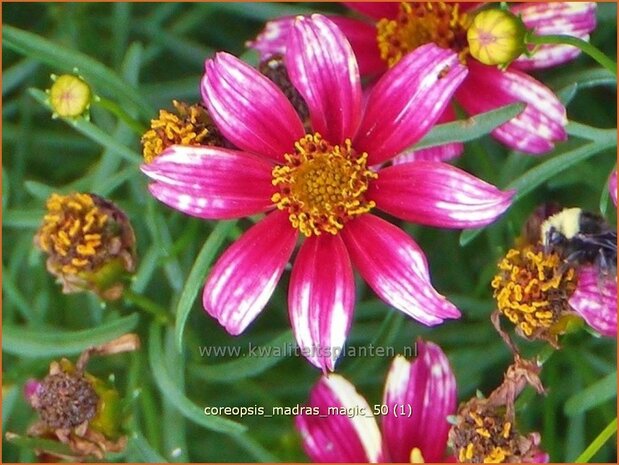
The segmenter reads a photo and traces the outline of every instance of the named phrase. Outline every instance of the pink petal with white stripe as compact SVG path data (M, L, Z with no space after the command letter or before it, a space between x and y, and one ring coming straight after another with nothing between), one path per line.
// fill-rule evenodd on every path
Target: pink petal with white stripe
M369 165L376 165L388 160L421 139L429 130L443 113L457 87L463 80L467 73L466 67L461 64L453 51L440 48L433 44L427 44L410 53L383 75L373 88L369 96L365 114L353 145L359 151L367 152Z
M361 77L371 77L385 72L388 68L386 62L381 58L377 43L376 33L376 26L372 24L355 19L341 16L329 16L329 19L334 22L343 33L352 46L358 65Z
M432 343L418 340L416 346L418 354L416 360L411 363L401 356L395 358L389 371L386 383L383 404L388 405L390 413L382 419L381 425L383 436L385 455L392 462L408 462L412 448L419 448L426 462L442 462L445 456L447 437L450 426L446 416L456 414L456 381L448 360L440 347ZM401 409L403 405L405 414L396 416L392 413L394 408Z
M364 15L375 20L379 20L384 18L391 19L395 19L399 10L399 2L343 2L347 7Z
M504 71L469 60L469 76L458 91L456 98L469 114L476 115L516 102L522 102L527 104L524 110L516 117L492 131L493 136L511 148L535 155L543 154L553 149L555 142L565 140L567 136L565 129L567 120L565 108L551 90L525 73L512 69Z
M349 257L340 235L324 234L307 238L300 249L292 270L288 298L290 319L298 345L304 352L311 363L324 371L333 371L337 359L342 350L351 324L355 300L355 291L354 278Z
M309 415L303 414L296 417L296 426L300 433L305 451L313 462L337 463L348 462L365 463L378 461L380 457L381 445L381 438L377 423L372 415L372 410L365 400L348 381L339 375L332 374L328 376L323 376L311 391L308 406L319 409L319 415ZM348 417L345 413L339 414L328 411L329 407L335 408L336 413L340 409L368 413Z
M377 208L404 220L416 223L447 228L471 228L484 226L492 222L510 206L514 191L502 192L497 188L455 167L441 162L425 161L418 161L389 167L381 170L378 179L370 184L367 194L367 198L376 202Z
M589 266L580 270L578 274L578 282L576 290L569 300L570 306L595 330L604 336L613 337L617 337L617 287L616 276L601 276L595 266Z
M609 192L615 206L617 206L617 171L615 168L611 174L609 179L608 186Z
M155 182L148 187L154 197L171 207L193 216L209 219L221 219L238 218L253 215L271 209L273 204L271 197L275 190L271 182L272 164L265 159L247 153L215 147L173 146L154 159L153 163L141 165L141 170Z
M214 59L207 60L205 67L206 71L202 81L202 96L211 116L224 136L236 146L246 151L280 161L284 161L284 154L294 150L294 143L304 135L303 125L292 105L275 84L256 70L230 54L221 52L216 54Z
M248 230L233 244L223 254L216 263L206 281L203 296L204 309L233 335L238 335L253 321L266 305L276 286L293 251L297 236L297 230L291 228L287 214L279 211L270 214Z
M345 139L353 136L358 126L361 112L361 87L359 73L355 57L351 46L337 26L324 16L315 14L310 17L297 17L291 32L285 58L287 70L292 83L303 97L309 108L313 130L320 133L325 139L333 144L342 144Z
M545 3L531 3L515 5L510 10L516 14L521 16L526 26L540 35L565 34L587 40L590 34L596 27L596 4L592 2L549 2ZM580 52L578 48L565 45L545 45L538 48L532 57L522 56L513 64L521 69L539 69L558 65L566 62L578 56Z
M392 161L393 165L416 161L448 161L461 155L464 150L464 143L450 143L419 150L407 151L395 157ZM456 114L452 107L448 105L443 113L437 121L437 124L449 123L456 120Z
M428 267L424 254L414 241L403 231L382 219L371 214L365 214L347 223L342 231L343 238L353 263L363 278L382 300L427 326L438 325L448 318L458 318L460 314L459 310L443 296L438 293L431 285Z
M255 49L260 55L260 60L264 61L275 55L284 55L288 44L289 36L295 17L293 16L288 16L277 18L273 20L267 21L264 28L253 41L246 41L246 47Z

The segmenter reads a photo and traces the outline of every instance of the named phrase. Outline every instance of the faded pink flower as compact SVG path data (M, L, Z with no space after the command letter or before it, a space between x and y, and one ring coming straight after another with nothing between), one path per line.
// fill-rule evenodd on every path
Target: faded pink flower
M612 337L617 337L617 283L616 276L602 276L596 266L586 266L578 270L578 283L575 291L569 299L569 304L573 309L577 313L585 320L587 324L603 336Z
M239 150L216 147L172 147L141 169L154 181L149 189L157 199L187 214L208 219L236 218L270 212L232 245L215 264L205 284L203 307L233 335L241 334L267 304L295 248L300 231L305 236L292 269L288 299L290 320L298 343L312 364L331 371L351 325L355 299L353 265L381 299L425 325L436 325L461 313L431 286L427 262L421 249L405 232L370 212L374 207L404 220L447 228L467 228L487 225L509 207L513 192L504 192L448 164L428 161L408 163L381 169L376 168L422 138L437 120L467 72L454 52L428 44L406 57L379 80L366 100L362 100L359 72L352 48L340 30L324 16L300 17L292 25L285 60L290 79L308 105L313 133L306 134L297 113L281 91L268 79L232 55L221 53L206 62L202 90L206 106L223 135Z
M416 360L411 363L400 355L394 359L386 380L382 403L371 408L366 401L345 378L334 374L323 376L311 391L307 407L318 414L302 414L296 417L296 424L301 436L306 453L313 462L396 462L400 463L445 462L448 432L451 427L446 418L456 412L456 381L446 356L438 346L430 342L418 341L416 345L418 353ZM380 416L380 429L375 417ZM357 413L348 415L347 411Z
M578 48L562 45L545 45L539 48L533 57L520 57L505 71L481 63L469 55L466 33L475 9L484 3L406 2L364 3L348 2L348 6L362 15L361 19L335 16L331 18L348 38L356 54L362 76L374 77L381 75L413 51L427 43L432 43L458 53L461 62L467 66L469 72L456 93L456 101L472 116L512 103L522 102L528 105L517 117L491 131L495 137L510 148L536 155L551 151L556 141L566 140L566 110L552 91L524 72L554 66L575 58L579 53ZM595 2L546 2L513 5L510 10L521 17L526 26L539 34L566 34L586 39L596 25ZM287 38L293 19L285 17L268 22L263 32L249 45L258 50L263 57L282 52L287 44ZM425 150L423 159L432 154L434 160L443 160L452 156L459 147L455 146L447 150L443 147ZM443 120L448 121L454 116L446 115Z

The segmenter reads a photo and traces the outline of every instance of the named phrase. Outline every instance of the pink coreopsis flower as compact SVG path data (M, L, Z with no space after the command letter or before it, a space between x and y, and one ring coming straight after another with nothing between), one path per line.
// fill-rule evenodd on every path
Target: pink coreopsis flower
M210 219L236 218L269 212L222 255L207 278L203 296L204 309L234 335L242 333L266 305L293 252L300 232L305 237L292 268L288 298L290 320L298 343L313 365L331 371L351 324L355 298L352 264L381 299L425 325L436 325L461 313L432 287L425 255L405 232L370 212L376 208L407 221L448 228L469 228L489 224L509 206L513 192L504 192L448 164L426 161L375 169L420 139L433 126L467 72L454 52L428 44L405 58L382 77L363 104L359 72L352 48L340 30L322 15L296 18L284 58L291 81L307 103L313 131L307 134L291 103L273 83L242 61L224 52L207 61L202 86L204 102L221 132L238 150L215 147L172 147L141 169L154 181L149 190L159 200L190 215Z
M576 289L569 299L569 304L573 309L577 313L585 320L588 325L602 335L609 337L617 337L617 281L616 276L600 276L600 270L595 266L586 266L578 270L578 280Z
M296 425L301 434L305 451L313 462L395 462L402 463L445 462L449 425L447 417L456 413L456 381L446 356L438 346L430 342L417 341L418 357L411 363L400 355L394 359L386 380L382 403L371 407L347 380L338 375L322 376L311 392L306 412L296 417ZM376 417L380 416L380 430Z
M427 43L434 43L442 48L454 50L469 72L456 93L456 100L469 114L476 115L514 102L524 102L527 106L519 115L492 131L493 136L509 147L531 154L543 154L552 149L555 142L566 139L565 125L567 121L565 108L551 90L530 76L525 71L547 68L569 61L579 54L578 48L562 45L544 45L537 50L533 57L521 56L505 71L483 64L471 56L468 49L467 32L475 12L484 3L408 2L399 3L389 2L382 3L350 2L348 6L362 15L362 19L337 16L330 17L347 36L356 54L362 76L375 77L385 72L413 51ZM585 39L596 26L595 2L548 2L544 3L525 3L511 6L511 11L521 17L526 26L539 34L566 34ZM292 18L287 17L269 21L262 33L249 45L259 51L263 57L282 52L286 46ZM457 146L425 150L422 158L446 159L462 148ZM443 117L444 122L454 118L448 114Z

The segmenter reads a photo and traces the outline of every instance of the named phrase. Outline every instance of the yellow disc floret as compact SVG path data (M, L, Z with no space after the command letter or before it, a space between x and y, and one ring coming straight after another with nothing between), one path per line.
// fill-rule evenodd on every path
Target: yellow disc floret
M295 143L295 152L285 155L286 164L275 167L272 172L274 186L279 187L279 192L275 193L272 198L278 209L288 211L291 224L307 237L324 233L337 234L349 220L371 210L376 204L372 201L366 201L365 196L369 181L377 178L377 174L367 167L367 153L358 154L352 147L351 141L347 139L343 145L332 145L323 139L319 133L303 137Z
M498 265L500 271L494 278L491 284L494 290L494 296L497 301L499 310L511 321L515 324L526 337L551 336L555 327L569 312L568 298L575 290L575 272L573 268L566 268L559 255L554 253L546 254L541 246L529 246L523 248L511 249Z
M468 44L466 38L467 30L470 24L470 17L465 13L461 13L458 3L434 2L405 2L400 4L398 13L395 19L381 19L377 24L377 39L380 56L391 67L398 63L403 56L420 46L429 43L434 43L443 48L451 49L458 53L461 61L464 62L468 53Z
M223 145L223 138L212 121L205 107L198 104L192 106L182 102L172 101L177 113L173 113L166 110L160 110L158 118L151 120L151 128L142 136L143 154L146 164L150 162L167 148L173 145L202 145L219 146Z

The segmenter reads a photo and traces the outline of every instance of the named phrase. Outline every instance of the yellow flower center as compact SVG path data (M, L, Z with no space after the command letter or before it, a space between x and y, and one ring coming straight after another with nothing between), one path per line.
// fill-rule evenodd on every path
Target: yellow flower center
M498 265L500 271L494 278L491 284L494 290L494 296L497 301L499 310L511 321L519 327L526 336L530 336L553 329L554 325L569 311L568 299L575 289L575 272L573 268L566 268L559 255L555 253L545 254L540 246L527 246L521 249L511 249Z
M93 197L89 194L76 193L68 196L61 196L53 193L47 202L48 212L45 217L36 239L41 249L49 254L56 268L64 274L75 274L81 271L94 269L103 257L108 216L102 212L95 203Z
M505 463L517 448L517 436L512 430L512 423L496 413L488 411L484 412L480 409L469 410L459 425L454 430L455 441L454 446L460 463Z
M377 24L377 40L381 58L391 67L400 61L404 55L427 43L434 43L443 48L451 49L458 53L461 61L465 61L468 54L467 31L471 21L468 15L459 11L459 4L440 2L416 2L410 3L402 2L399 7L399 11L395 19L381 19Z
M320 134L306 135L295 143L295 152L285 155L286 163L273 168L272 174L273 178L272 183L280 189L271 197L278 209L288 211L291 225L306 236L319 235L323 233L337 234L349 220L371 210L376 204L372 201L366 201L365 196L369 181L377 178L377 174L367 167L367 153L358 154L352 147L351 141L347 139L343 145L332 145L323 139Z
M151 120L151 128L142 136L143 154L146 163L152 162L154 158L160 154L167 148L173 145L202 145L219 146L223 145L223 139L214 125L206 109L198 104L190 106L182 102L172 101L178 114L171 113L165 110L160 110L159 118Z

